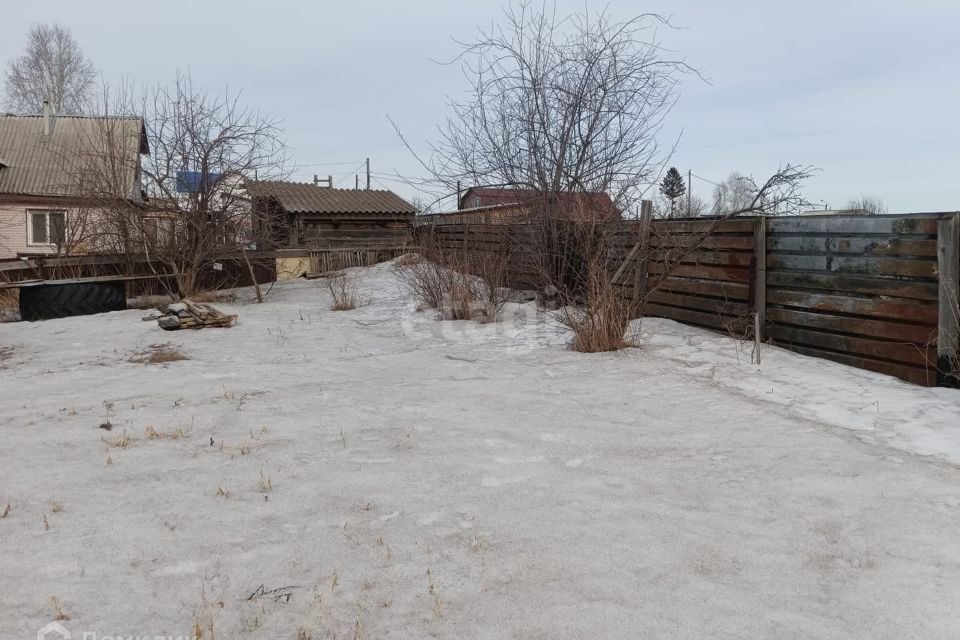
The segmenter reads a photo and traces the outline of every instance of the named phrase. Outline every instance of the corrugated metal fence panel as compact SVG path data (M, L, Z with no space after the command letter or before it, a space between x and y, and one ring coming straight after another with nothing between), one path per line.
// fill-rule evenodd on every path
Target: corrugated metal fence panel
M937 216L875 216L869 217L775 218L768 220L766 266L768 335L778 345L800 352L895 376L923 385L936 384L937 278Z

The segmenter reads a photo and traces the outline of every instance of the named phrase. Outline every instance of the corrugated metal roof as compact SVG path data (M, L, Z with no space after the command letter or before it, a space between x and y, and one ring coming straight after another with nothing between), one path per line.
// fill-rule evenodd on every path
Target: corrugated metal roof
M44 135L44 116L0 115L0 157L4 166L0 168L0 194L75 196L87 195L79 185L82 178L93 176L100 180L122 168L122 190L118 195L130 198L140 198L140 189L136 174L140 153L149 153L143 121L139 118L54 116L51 135ZM112 172L96 171L97 162L106 162L108 156L119 158L110 161Z
M462 195L458 206L460 210L474 209L497 205L520 204L531 202L541 197L535 190L525 189L477 186L468 188ZM607 193L599 192L579 192L569 191L559 195L562 205L566 207L576 207L598 212L611 212L616 210L613 202Z
M416 209L392 191L384 190L365 190L319 187L313 184L282 181L247 181L246 186L253 197L270 197L276 199L287 213L344 214L360 214L365 213L413 215Z

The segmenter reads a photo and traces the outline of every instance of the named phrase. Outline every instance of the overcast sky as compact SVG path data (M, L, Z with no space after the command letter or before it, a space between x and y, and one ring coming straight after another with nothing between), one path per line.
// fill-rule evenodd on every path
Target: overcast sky
M711 83L687 77L663 137L666 145L683 132L671 164L717 182L733 170L763 178L784 162L811 164L822 170L805 188L808 199L838 208L860 193L878 196L892 212L960 210L960 1L948 0L846 2L809 0L790 4L765 1L666 1L610 0L609 13L623 20L643 11L667 12L683 30L661 33L662 42L701 70ZM434 0L330 2L171 0L156 4L123 0L0 0L0 62L5 63L23 49L25 32L35 23L54 20L67 25L106 79L114 81L122 76L140 82L172 79L178 68L191 71L195 84L243 90L244 101L282 120L297 165L296 178L334 174L336 186L350 187L366 156L378 175L373 187L388 187L409 198L412 189L383 175L423 176L416 163L394 134L386 114L397 120L411 141L424 148L446 114L445 97L459 95L467 86L458 69L431 61L450 58L457 50L452 38L468 38L501 14L502 0ZM694 178L694 193L708 199L710 182ZM557 1L562 12L583 8L583 2Z

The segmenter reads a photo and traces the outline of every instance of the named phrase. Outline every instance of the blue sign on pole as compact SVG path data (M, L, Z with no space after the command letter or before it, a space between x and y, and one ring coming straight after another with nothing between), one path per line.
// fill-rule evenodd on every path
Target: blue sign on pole
M222 174L216 173L204 173L196 171L178 171L176 175L176 191L179 193L199 193L209 191L219 180Z

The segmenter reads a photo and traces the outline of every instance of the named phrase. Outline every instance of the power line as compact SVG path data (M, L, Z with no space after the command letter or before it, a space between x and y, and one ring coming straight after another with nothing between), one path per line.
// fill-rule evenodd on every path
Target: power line
M303 163L293 163L298 167L317 167L340 166L350 166L358 164L355 160L351 162L325 162Z
M696 174L692 174L692 171L690 175L694 177L716 186L723 186L711 180L702 177Z

